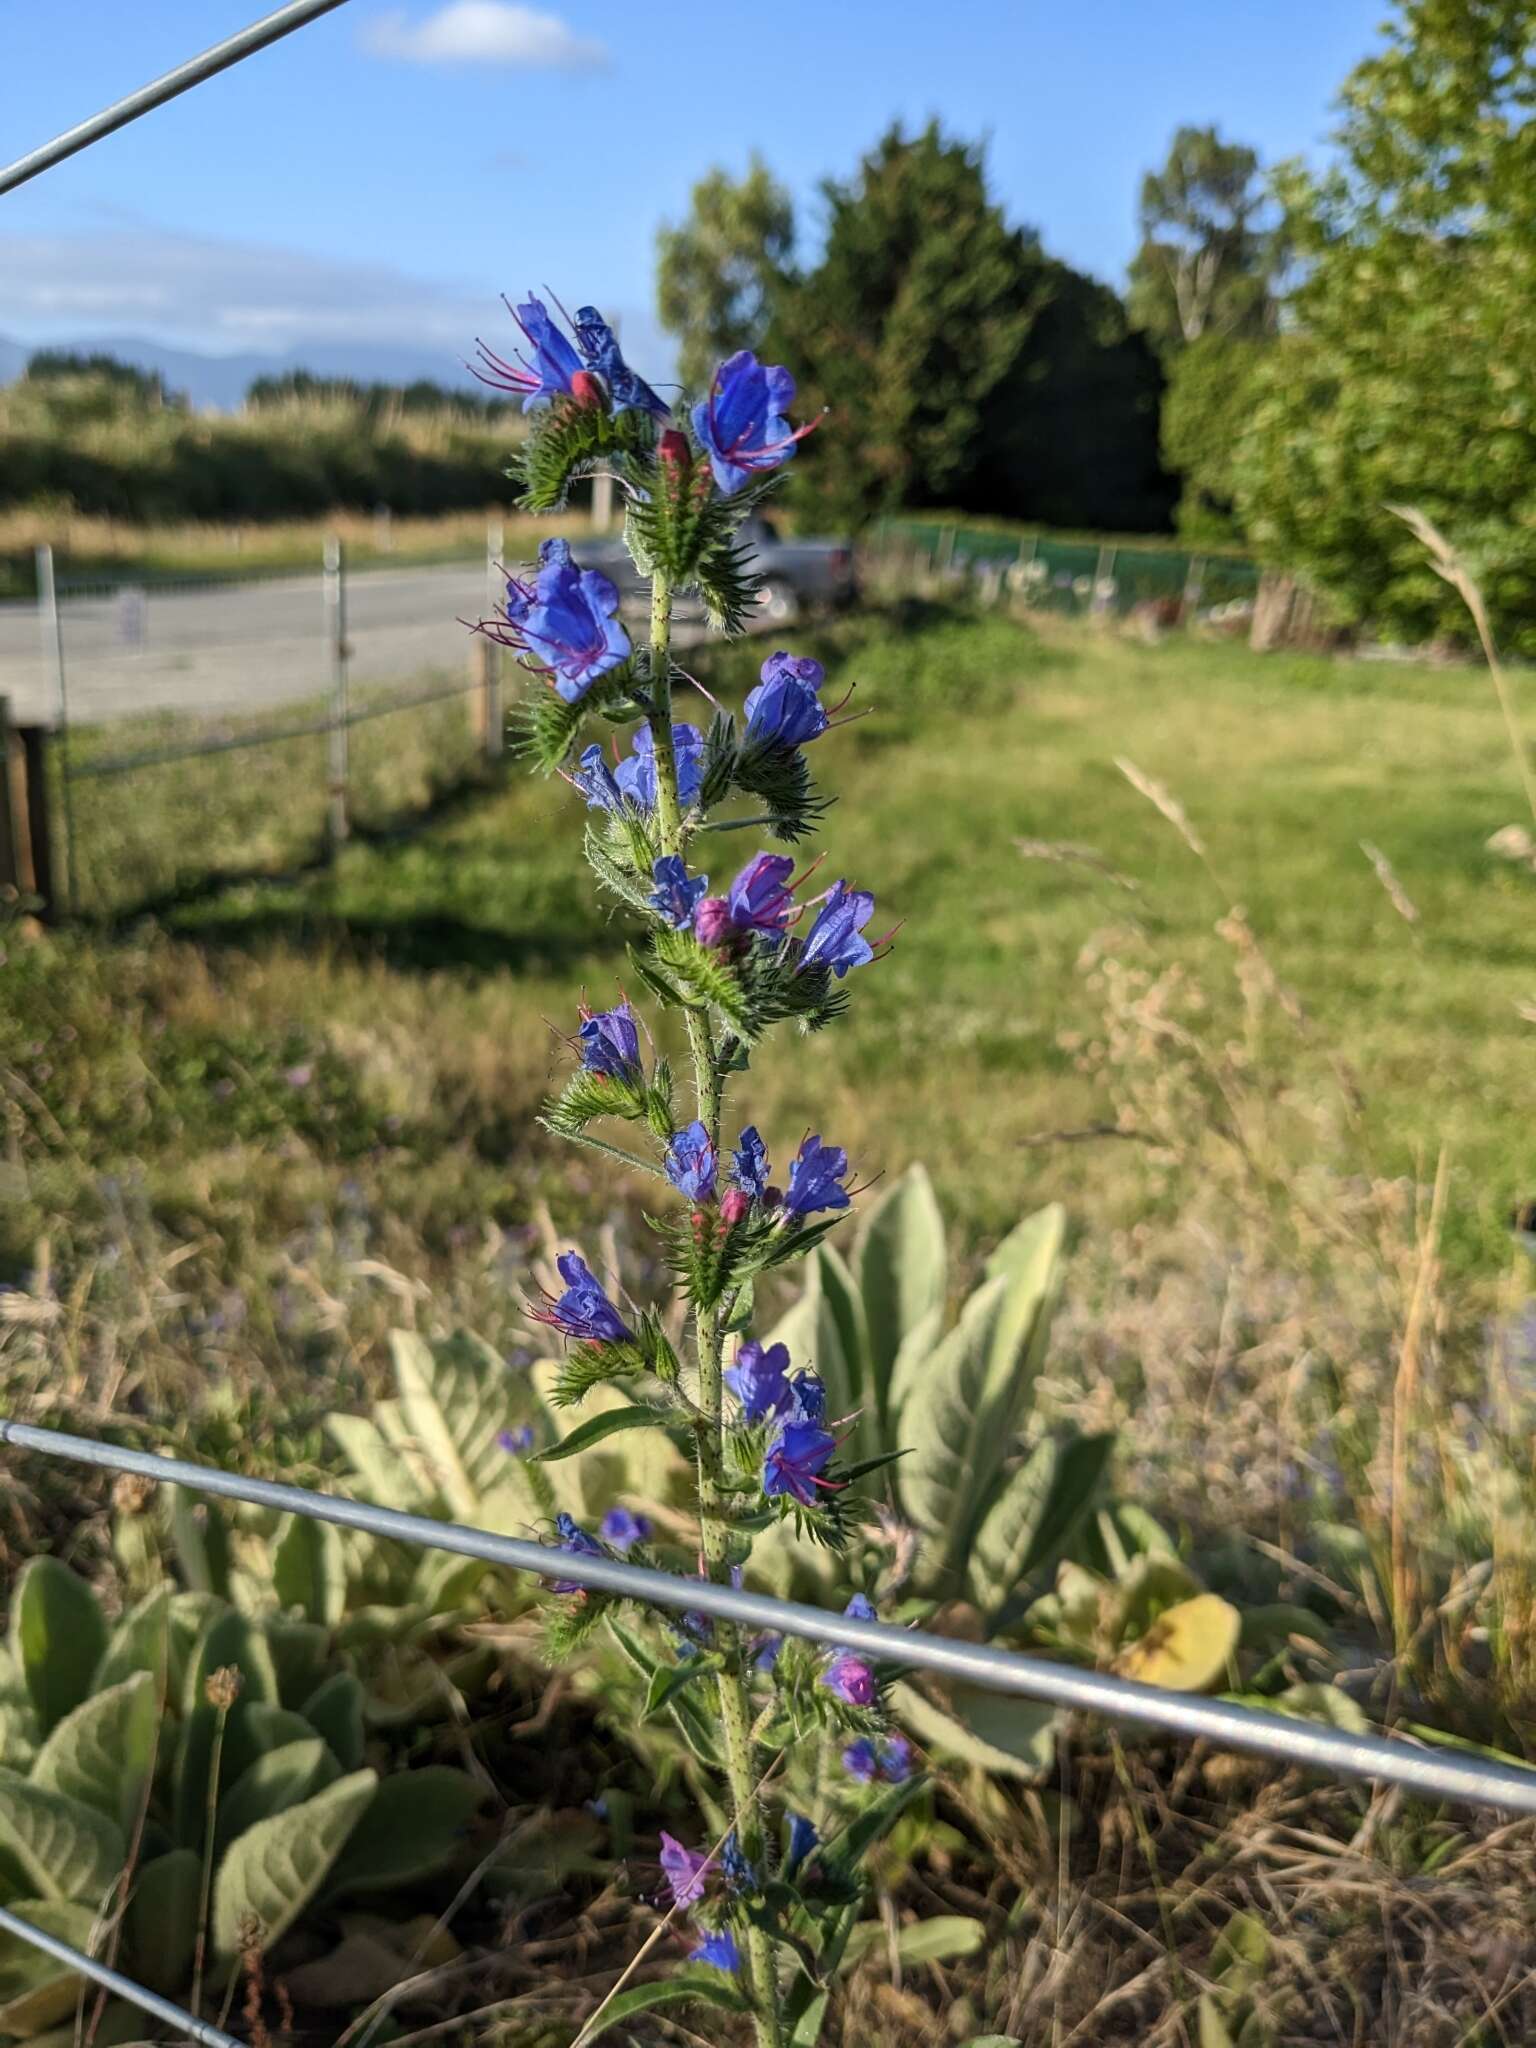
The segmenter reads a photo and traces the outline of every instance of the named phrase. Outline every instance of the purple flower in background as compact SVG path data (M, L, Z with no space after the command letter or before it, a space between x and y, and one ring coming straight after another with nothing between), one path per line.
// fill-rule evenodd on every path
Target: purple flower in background
M755 1340L741 1344L735 1363L724 1372L723 1379L742 1404L744 1421L756 1423L781 1414L790 1405L791 1393L785 1376L791 1357L786 1345L778 1343L766 1348Z
M820 1682L849 1705L867 1707L874 1703L877 1693L873 1670L863 1659L846 1652L838 1652L824 1669Z
M532 1425L524 1424L498 1432L497 1443L499 1448L510 1455L523 1455L531 1449L535 1440L535 1433Z
M622 808L622 794L608 766L602 747L594 742L585 748L579 758L578 768L570 773L569 779L586 798L589 807L617 814Z
M524 413L558 394L571 394L573 377L580 373L581 364L574 348L554 322L541 300L532 295L515 309L503 295L503 301L532 351L532 362L518 350L518 365L508 364L477 337L476 350L484 369L469 366L480 382L522 397Z
M729 496L754 474L775 469L794 456L796 444L820 422L814 420L795 430L785 415L795 396L796 382L784 366L764 366L751 351L740 350L725 360L716 370L707 399L693 408L692 419L696 434L709 455L716 485Z
M641 1077L638 1031L629 1003L625 1000L608 1012L585 1012L579 1029L582 1066L588 1071L622 1081L637 1082Z
M688 877L682 856L669 855L656 860L652 871L655 888L648 899L667 925L676 930L686 930L694 924L696 907L708 886L707 876Z
M841 878L831 888L805 940L798 966L820 965L828 966L839 980L852 968L868 963L874 957L872 948L861 932L873 914L875 900L871 892L851 890Z
M603 1547L568 1514L560 1513L554 1520L559 1539L558 1548L572 1555L604 1556ZM579 1581L565 1580L551 1580L551 1590L559 1594L569 1594L586 1590Z
M641 377L627 366L611 328L593 306L578 307L574 322L578 348L585 363L602 378L608 390L615 415L633 409L648 411L661 420L669 417L670 409Z
M812 1134L805 1139L791 1167L784 1207L790 1215L803 1216L826 1210L840 1210L849 1207L849 1193L840 1183L847 1171L847 1155L845 1149L823 1145L818 1134Z
M648 1517L635 1514L622 1506L614 1506L607 1511L599 1526L602 1539L621 1555L626 1555L635 1544L647 1541L652 1533L652 1524Z
M632 649L627 633L617 617L620 596L612 580L600 571L579 568L565 539L555 538L542 543L533 587L511 580L506 609L507 629L492 636L534 658L531 664L548 672L558 695L567 703L576 703L600 677L629 660Z
M813 1372L804 1371L794 1374L787 1386L794 1419L819 1423L824 1417L826 1405L826 1387L820 1377Z
M791 1878L819 1844L820 1837L814 1824L808 1817L791 1813L788 1817L789 1838L782 1865L781 1874L786 1880Z
M760 684L749 693L745 701L746 743L788 749L813 740L827 729L828 719L817 694L826 676L822 665L810 658L797 658L779 650L762 663Z
M698 1903L704 1895L704 1881L709 1859L703 1855L689 1850L666 1831L661 1831L660 1865L672 1894L674 1905L681 1908Z
M722 1929L706 1933L689 1952L690 1960L730 1974L738 1973L741 1966L741 1958L737 1944L730 1931Z
M657 777L653 736L649 725L642 724L636 731L630 755L621 762L616 771L616 782L622 794L640 810L654 810L657 800ZM697 799L702 783L703 736L695 726L680 721L672 728L680 807L685 810Z
M560 1275L567 1282L566 1291L557 1300L547 1297L543 1307L529 1307L533 1319L554 1328L569 1337L593 1343L632 1341L633 1333L627 1327L580 1256L573 1252L562 1254L556 1262Z
M713 1193L716 1181L716 1152L706 1127L701 1121L696 1120L683 1130L674 1134L665 1156L665 1170L670 1183L695 1204L707 1201Z
M891 1784L903 1783L911 1775L912 1761L910 1744L903 1736L896 1735L877 1739L861 1738L848 1745L842 1752L842 1761L850 1776L866 1785L877 1780Z
M788 1495L804 1505L814 1505L818 1485L825 1488L832 1484L820 1477L837 1447L835 1438L815 1422L787 1419L782 1421L765 1455L763 1489L770 1497Z
M761 1199L767 1191L771 1169L766 1147L757 1127L750 1125L742 1129L738 1146L732 1155L731 1178L734 1184L755 1199Z
M795 862L788 857L763 852L756 856L732 881L728 898L731 924L739 931L757 931L776 936L782 932L794 908L793 899L784 885L793 873Z

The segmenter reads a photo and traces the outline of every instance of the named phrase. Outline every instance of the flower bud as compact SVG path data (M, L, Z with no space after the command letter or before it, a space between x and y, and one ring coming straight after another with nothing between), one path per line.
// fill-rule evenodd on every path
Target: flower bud
M229 1712L239 1697L243 1687L242 1672L236 1666L221 1666L207 1675L204 1690L207 1703L218 1711Z
M724 897L705 897L697 905L694 922L695 935L701 945L710 948L724 945L731 936L732 924L729 902Z
M606 394L600 380L591 372L583 369L575 371L571 376L570 383L571 394L577 405L585 409L603 407L606 402Z
M691 452L685 434L674 428L665 430L660 436L657 445L658 459L665 469L680 475L686 473L691 464Z
M721 1198L720 1209L722 1220L727 1227L733 1227L745 1218L751 1207L751 1199L745 1191L739 1188L729 1188Z

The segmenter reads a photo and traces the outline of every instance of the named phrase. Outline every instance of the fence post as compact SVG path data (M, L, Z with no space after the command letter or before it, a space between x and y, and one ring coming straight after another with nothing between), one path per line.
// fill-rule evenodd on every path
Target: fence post
M1187 623L1193 616L1198 606L1206 568L1205 557L1195 555L1190 558L1180 605L1180 623Z
M332 536L325 541L323 558L325 619L330 662L327 839L332 858L348 837L348 652L346 632L345 551L340 537Z
M473 700L478 706L481 743L486 760L494 762L501 757L504 747L501 647L485 634L477 635L481 656L481 688ZM504 543L504 527L499 520L487 524L486 551L487 594L491 614L500 613L505 600Z
M0 694L0 889L23 890L22 869L22 817L15 799L11 765L10 699Z
M34 724L16 730L20 756L21 782L27 827L23 845L24 857L30 858L32 892L38 900L40 917L50 922L56 913L48 763L49 734L45 726Z
M40 645L44 673L52 678L53 714L57 722L64 830L63 901L72 909L76 901L76 841L72 787L67 677L52 545L45 543L35 549Z

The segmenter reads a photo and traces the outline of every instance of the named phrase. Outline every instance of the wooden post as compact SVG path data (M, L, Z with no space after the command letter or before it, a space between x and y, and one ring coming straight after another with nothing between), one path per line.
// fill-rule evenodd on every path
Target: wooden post
M10 698L0 696L0 890L20 892L23 887L21 873L21 820L15 800L14 779L11 772Z
M332 535L324 544L324 601L330 665L330 695L329 700L327 842L333 858L348 836L348 649L346 639L345 554L342 540Z
M1198 607L1206 568L1205 557L1195 554L1189 561L1180 606L1181 623L1187 623L1193 619Z
M24 762L23 785L28 827L27 839L30 855L32 892L39 901L41 917L50 921L56 913L48 765L49 732L45 726L34 725L16 729Z

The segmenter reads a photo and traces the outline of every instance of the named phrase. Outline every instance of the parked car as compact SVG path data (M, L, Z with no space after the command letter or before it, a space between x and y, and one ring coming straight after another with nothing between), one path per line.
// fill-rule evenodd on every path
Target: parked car
M858 595L853 550L850 541L812 538L784 539L772 519L755 512L741 524L740 539L750 549L752 568L763 579L760 600L762 621L779 627L793 622L803 611L820 607L839 608L852 604ZM648 598L649 585L643 584L621 539L607 538L575 543L582 565L602 568L617 584L626 603Z

